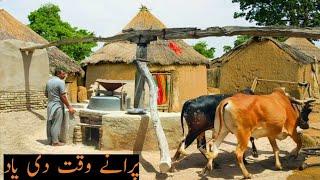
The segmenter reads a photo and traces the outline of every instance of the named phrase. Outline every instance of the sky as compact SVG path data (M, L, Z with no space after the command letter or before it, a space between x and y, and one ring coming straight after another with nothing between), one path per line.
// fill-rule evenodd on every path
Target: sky
M29 0L25 1L17 0L0 0L0 7L7 11L17 19L23 23L28 24L28 14L38 8L43 4L50 2L59 6L61 10L60 15L63 20L70 23L73 26L86 29L95 33L96 36L109 37L121 32L122 28L137 14L141 5L145 5L150 9L151 13L163 22L168 28L181 27L190 27L205 28L215 26L231 26L235 25L244 26L254 26L255 24L242 19L233 19L233 13L239 10L239 5L231 2L233 0L75 0ZM228 45L232 46L236 37L210 37L194 40L185 40L188 44L192 45L200 40L205 41L212 47L216 48L215 58L223 55L223 46ZM99 43L100 48L103 43Z

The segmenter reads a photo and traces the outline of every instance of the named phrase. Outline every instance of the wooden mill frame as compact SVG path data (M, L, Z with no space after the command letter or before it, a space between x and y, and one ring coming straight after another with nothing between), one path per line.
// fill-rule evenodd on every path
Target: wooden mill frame
M138 107L140 100L141 102L145 81L148 85L150 94L150 113L154 126L159 145L160 153L160 163L159 167L161 172L167 172L171 167L171 158L169 152L168 144L160 121L157 109L157 87L156 87L151 74L147 66L147 46L153 41L159 40L182 39L195 39L212 36L230 36L239 35L262 36L268 36L277 37L281 36L290 37L300 37L316 39L320 39L320 28L271 27L251 27L229 26L223 27L210 27L206 29L190 28L169 28L154 30L135 30L131 29L123 31L122 33L111 37L93 37L77 39L69 39L51 42L47 44L28 47L21 47L20 50L25 53L31 53L36 49L41 49L55 46L78 43L93 42L99 41L109 43L127 40L133 43L137 44L136 59L133 61L137 69L137 76L139 80L136 86L136 92L134 101L135 107Z
M303 99L305 99L306 95L307 92L310 99L311 95L311 91L310 84L309 82L299 82L291 81L277 80L263 79L259 79L257 76L253 81L251 86L251 90L254 92L255 92L256 86L257 86L259 81L263 82L274 83L280 83L296 85L299 87L304 88L303 95Z

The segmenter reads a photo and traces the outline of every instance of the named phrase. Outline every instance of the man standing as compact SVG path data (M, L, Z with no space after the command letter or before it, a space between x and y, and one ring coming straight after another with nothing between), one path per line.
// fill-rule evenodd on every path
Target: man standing
M47 112L47 136L49 144L53 146L61 146L65 144L60 142L59 141L59 137L61 129L62 122L65 116L64 113L64 104L68 108L69 112L73 114L75 111L71 105L69 103L66 96L64 79L66 76L66 74L63 68L58 67L55 69L55 73L53 77L47 82L45 94L48 99Z

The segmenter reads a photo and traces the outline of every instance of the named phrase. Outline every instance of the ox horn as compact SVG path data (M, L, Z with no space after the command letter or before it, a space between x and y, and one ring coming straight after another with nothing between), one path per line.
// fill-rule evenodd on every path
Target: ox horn
M291 96L288 96L288 97L292 103L299 104L299 105L308 104L312 102L316 101L316 99L311 98L303 100L300 100L295 98Z
M316 99L312 98L308 98L310 99L306 99L304 103L308 104L316 101Z
M304 104L303 100L300 100L295 98L291 96L288 96L288 97L292 103L299 104L300 105Z

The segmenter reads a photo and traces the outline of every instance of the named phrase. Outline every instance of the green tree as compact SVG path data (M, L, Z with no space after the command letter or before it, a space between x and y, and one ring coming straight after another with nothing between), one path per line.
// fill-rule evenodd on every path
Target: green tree
M27 16L30 22L29 27L47 40L51 42L51 41L55 41L68 38L78 38L91 37L95 34L84 29L78 29L77 27L73 27L67 22L62 21L59 14L60 10L59 6L49 3L42 6L38 9L32 12ZM72 58L78 61L78 62L88 56L92 53L91 49L97 45L97 43L94 42L90 43L81 43L69 45L62 45L57 47L60 49Z
M213 58L214 56L215 50L216 49L212 47L210 48L209 48L207 43L204 41L200 41L198 42L194 45L193 46L194 49L198 52L204 56L208 58Z
M252 37L248 35L240 35L238 36L237 37L237 38L234 42L234 47L235 47L244 43L250 39Z
M223 50L225 54L226 53L229 52L232 48L232 47L228 45L224 45L226 46L223 46Z
M252 37L248 35L239 35L238 37L237 35L237 39L234 41L234 45L233 47L228 45L223 46L223 50L225 54L226 53L228 52L233 48L243 43L244 43Z
M315 27L320 26L320 0L254 0L256 1L248 0L232 0L233 3L239 3L241 12L234 12L234 18L244 17L251 22L255 21L257 25L267 26L274 25L279 25L303 27Z
M244 43L248 41L252 36L246 35L240 35L236 37L238 38L234 41L234 47L235 47ZM275 37L275 39L281 42L283 42L288 38L284 37ZM231 50L233 48L230 46L224 46L223 49L224 47L224 51L225 53Z

